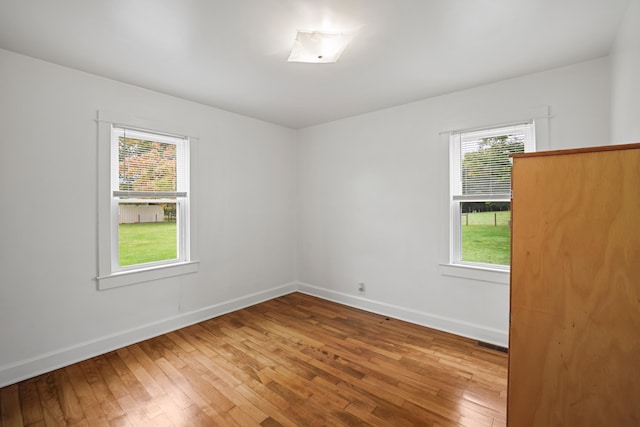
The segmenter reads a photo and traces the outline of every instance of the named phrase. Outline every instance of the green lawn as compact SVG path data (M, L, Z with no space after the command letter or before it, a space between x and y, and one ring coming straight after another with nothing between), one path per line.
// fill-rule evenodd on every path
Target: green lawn
M510 234L507 221L510 219L510 211L502 211L500 212L481 212L465 214L462 217L462 260L464 261L508 265L510 264Z
M160 222L156 223L119 224L119 245L120 265L124 266L173 259L177 258L177 235L175 222Z
M462 218L462 257L463 261L510 265L510 235L507 222L510 218L510 211L500 212L483 212L464 214ZM177 258L177 235L175 222L120 224L119 229L120 266L124 266L173 259Z

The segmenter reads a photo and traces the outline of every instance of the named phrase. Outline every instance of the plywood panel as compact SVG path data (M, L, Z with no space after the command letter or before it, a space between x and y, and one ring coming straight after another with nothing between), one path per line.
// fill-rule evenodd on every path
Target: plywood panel
M605 151L537 157L515 158L513 171L512 275L508 421L511 426L640 425L640 149Z

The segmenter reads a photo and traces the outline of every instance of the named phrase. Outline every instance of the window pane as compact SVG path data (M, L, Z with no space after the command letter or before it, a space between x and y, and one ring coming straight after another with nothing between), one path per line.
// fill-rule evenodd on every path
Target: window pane
M461 261L491 264L510 265L510 223L511 217L510 202L461 202L461 224L462 248Z
M123 266L178 259L177 243L176 203L119 203L119 224L118 228L119 248L119 265Z
M177 191L176 144L139 139L129 138L124 130L124 136L119 137L118 155L119 159L119 190L124 191Z
M511 162L508 155L525 152L528 125L514 126L483 131L467 132L460 135L461 183L461 195L471 195L508 194L510 190L510 182Z

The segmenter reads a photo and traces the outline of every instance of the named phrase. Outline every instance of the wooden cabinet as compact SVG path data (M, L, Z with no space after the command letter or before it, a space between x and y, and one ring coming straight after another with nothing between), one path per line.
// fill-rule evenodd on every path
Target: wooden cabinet
M512 173L512 228L511 307L507 422L510 427L548 426L640 426L640 144L626 145L515 155Z

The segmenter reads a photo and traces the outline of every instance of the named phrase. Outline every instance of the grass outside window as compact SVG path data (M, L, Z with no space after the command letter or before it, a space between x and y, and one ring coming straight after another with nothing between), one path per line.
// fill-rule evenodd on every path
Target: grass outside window
M463 214L461 219L462 233L462 261L504 265L510 265L510 232L508 222L510 218L510 211L498 212L476 212ZM176 259L177 255L177 234L175 222L119 224L119 243L120 265L124 266Z
M461 218L462 240L462 261L483 263L487 264L510 265L510 234L509 223L511 216L511 211L499 211L497 212L474 212L462 214Z
M176 222L154 222L150 223L119 224L119 260L120 266L126 266L161 261L177 259L177 235Z

